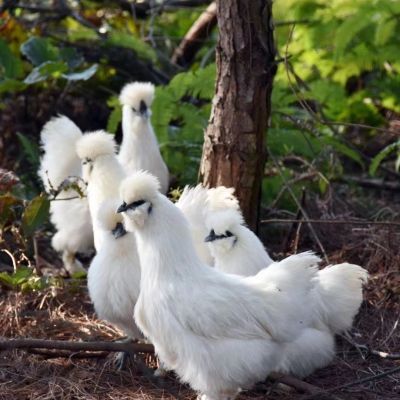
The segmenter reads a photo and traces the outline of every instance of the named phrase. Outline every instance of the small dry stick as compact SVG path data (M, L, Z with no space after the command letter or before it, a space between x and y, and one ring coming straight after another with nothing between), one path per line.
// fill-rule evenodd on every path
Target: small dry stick
M323 224L327 224L350 225L379 225L396 226L400 227L400 222L384 221L374 221L340 220L335 220L313 219L300 219L302 220L296 219L267 219L259 221L264 224L279 223L298 223Z
M292 387L296 389L301 393L314 394L318 394L324 391L318 387L298 379L292 376L280 373L273 372L269 374L268 379L281 383L285 384Z
M97 342L85 342L69 341L55 340L33 339L10 339L0 338L0 350L13 349L21 348L22 349L52 349L76 351L100 351L119 352L150 353L154 353L154 347L149 344L143 344L128 342L130 343L120 342L107 342L103 341Z
M56 340L34 339L8 339L4 337L0 339L0 350L21 349L48 349L67 350L77 352L81 351L102 352L106 351L111 352L145 353L154 353L154 347L150 344L141 344L130 342L84 342ZM283 383L296 389L296 390L310 394L315 394L324 392L323 390L315 386L291 376L285 374L272 372L268 377L274 381ZM45 351L37 351L37 353L43 355L51 357L55 354ZM65 352L56 353L61 357L69 357L72 355ZM102 356L102 353L97 353L97 356ZM84 357L80 353L79 358Z
M340 336L355 348L361 352L364 351L366 352L366 355L373 355L381 358L393 360L399 360L400 358L400 353L390 353L373 349L372 349L367 345L356 343L352 338L345 335Z
M398 372L400 372L400 366L398 366L394 368L382 373L372 376L357 380L343 385L337 386L333 388L327 390L327 392L331 392L340 390L348 388L354 386L361 385L361 384L377 380L379 380L387 376L392 375Z

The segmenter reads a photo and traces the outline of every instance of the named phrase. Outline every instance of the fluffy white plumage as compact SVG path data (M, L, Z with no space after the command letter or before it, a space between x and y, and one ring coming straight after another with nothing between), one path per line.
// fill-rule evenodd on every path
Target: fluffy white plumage
M121 215L116 213L119 200L109 200L102 203L99 208L97 217L99 230L103 231L103 238L101 246L91 263L88 273L88 287L90 296L98 316L123 330L125 334L134 339L140 339L142 336L133 319L134 307L139 296L140 284L140 267L134 235L123 230Z
M208 190L199 184L194 187L186 186L183 191L179 199L175 204L180 209L187 219L189 223L193 242L198 255L204 263L211 266L214 261L211 253L205 242L205 239L207 235L207 228L205 224L205 220L207 213L207 206Z
M56 190L66 178L73 176L81 177L81 163L75 151L76 142L82 137L82 132L71 120L64 116L60 116L50 120L43 128L41 134L41 147L44 152L38 173L48 193L52 187ZM50 218L57 231L52 240L52 244L55 250L62 252L62 256L65 267L70 274L84 270L80 263L75 257L75 253L89 251L93 245L93 236L88 205L86 198L74 198L76 199L52 201L50 205ZM78 196L73 189L63 191L57 195L57 199L65 199Z
M99 250L102 244L103 236L97 216L99 215L99 209L102 203L106 200L117 198L120 183L125 176L124 171L117 158L115 152L116 147L112 136L104 131L95 131L97 132L88 133L82 136L76 143L76 151L82 162L82 177L87 183L87 195L92 222L95 248Z
M229 209L234 214L238 213L240 215L240 209L238 200L234 195L234 189L221 186L214 188L207 189L200 184L194 187L186 186L183 191L179 199L175 204L183 212L189 223L192 237L197 253L203 262L208 265L214 265L214 259L211 251L205 240L209 232L206 221L210 214L216 211Z
M150 120L151 110L150 108L154 97L154 85L150 83L134 82L124 86L120 95L120 102L123 108L123 117L122 121L123 135L123 139L118 157L125 170L126 174L128 175L139 170L146 170L150 172L159 179L161 186L160 190L165 194L169 186L169 174L168 169L160 153L158 142Z
M224 272L245 276L253 275L273 263L273 261L264 247L262 243L252 231L244 225L244 221L240 209L227 209L211 212L207 217L206 223L208 230L207 242L214 259L214 267Z
M154 86L149 83L140 83L136 82L125 86L121 93L121 101L128 106L123 114L124 138L120 150L120 159L126 171L130 173L138 169L148 169L159 175L164 184L166 192L168 184L168 172L161 158L156 138L149 122L150 108L154 95ZM38 173L48 193L52 187L57 188L60 183L70 176L82 177L81 162L76 152L76 142L83 136L81 131L68 117L60 116L49 121L44 127L41 133L41 146L44 152ZM65 267L71 273L84 270L80 263L75 257L75 253L89 251L93 246L93 234L88 202L86 198L63 201L51 201L51 220L57 231L52 240L52 245L57 251L61 252ZM66 190L57 195L58 199L78 196L74 190ZM141 100L146 107L140 108ZM132 107L136 107L137 112L133 112Z
M183 381L188 383L207 400L222 400L233 399L240 388L246 388L263 379L272 371L282 366L284 350L314 325L316 314L310 306L317 274L319 258L310 252L288 258L261 271L256 276L245 278L223 273L213 268L205 268L196 254L185 216L166 197L156 191L155 178L141 171L136 175L126 178L121 185L121 196L124 202L118 211L123 212L126 229L135 232L141 265L147 265L142 271L140 295L135 308L135 319L138 326L153 343L157 353L169 369L174 369Z
M313 279L313 288L310 294L314 317L312 325L305 330L297 339L285 347L284 356L279 370L302 377L307 375L317 368L328 364L334 356L334 334L349 330L362 301L362 283L367 280L367 272L362 268L356 265L345 263L327 267L319 271ZM215 267L223 271L246 276L251 275L252 268L254 274L273 262L256 235L243 225L243 218L231 210L225 210L212 213L207 220L208 228L214 233L209 235L209 244L215 260ZM303 256L301 254L292 256L294 260Z
M227 208L240 212L240 207L239 202L234 193L234 188L228 188L224 186L218 186L218 187L207 189L207 199L208 211L211 212L216 211L223 210Z

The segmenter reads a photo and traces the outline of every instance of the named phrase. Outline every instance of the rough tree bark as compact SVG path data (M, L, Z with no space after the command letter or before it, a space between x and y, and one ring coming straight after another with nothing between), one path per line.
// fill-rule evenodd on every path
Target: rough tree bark
M216 51L217 79L210 120L206 131L200 170L200 178L204 185L208 187L223 185L235 188L247 223L252 229L257 230L262 177L265 160L265 137L267 125L270 115L270 102L273 79L276 71L275 50L272 21L272 0L217 0L217 10L219 37Z

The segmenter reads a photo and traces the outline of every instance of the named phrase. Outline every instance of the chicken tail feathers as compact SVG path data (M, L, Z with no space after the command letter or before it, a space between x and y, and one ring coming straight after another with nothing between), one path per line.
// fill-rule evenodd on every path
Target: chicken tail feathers
M366 270L357 265L347 263L337 264L338 265L329 266L319 271L315 288L315 300L317 308L323 320L333 333L338 333L346 331L351 327L354 318L357 313L362 301L362 287L368 278L368 274Z
M60 116L53 118L45 124L41 132L41 147L44 153L41 159L38 174L44 185L47 192L52 188L57 188L63 180L70 176L80 176L81 172L81 164L75 149L76 141L82 136L82 132L75 123L65 116Z

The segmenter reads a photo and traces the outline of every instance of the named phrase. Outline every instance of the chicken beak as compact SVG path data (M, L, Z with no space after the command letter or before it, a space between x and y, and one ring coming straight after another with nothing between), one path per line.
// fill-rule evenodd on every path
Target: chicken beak
M215 234L214 230L211 230L210 234L205 238L205 242L212 242L217 239L217 235Z
M117 213L121 213L127 211L128 207L128 205L124 202L118 207L117 212Z
M115 227L112 231L112 233L115 239L117 239L125 235L127 232L125 229L124 225L120 222L118 222Z
M142 99L140 102L140 105L139 112L142 117L147 119L149 116L149 112L148 108L146 104Z

